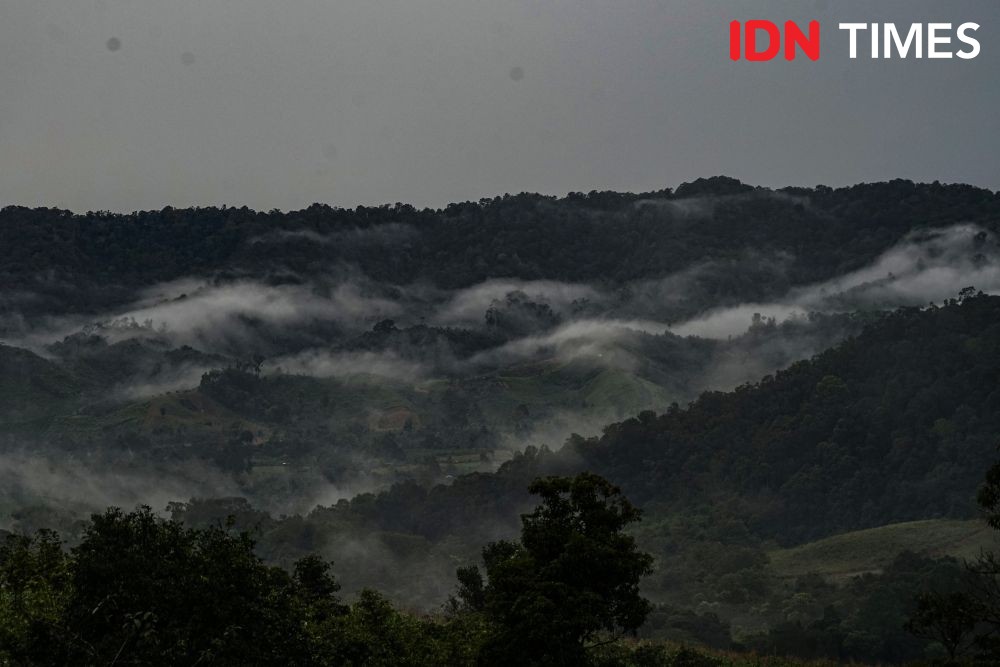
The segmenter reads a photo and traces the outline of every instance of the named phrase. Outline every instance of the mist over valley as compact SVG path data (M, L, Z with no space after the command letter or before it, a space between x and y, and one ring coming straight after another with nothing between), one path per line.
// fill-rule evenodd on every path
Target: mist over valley
M975 490L994 455L995 353L1000 322L1000 198L986 189L896 182L841 188L766 190L719 177L647 194L593 193L557 198L523 194L423 211L402 205L346 210L320 206L288 213L227 209L169 209L125 215L8 207L0 211L0 278L0 528L18 535L54 527L70 546L85 538L89 513L144 505L187 526L249 530L264 561L286 567L314 552L332 561L347 595L373 587L404 607L433 613L454 593L454 570L476 561L483 543L513 538L532 501L526 489L536 477L594 471L619 486L646 514L631 534L656 563L642 590L656 606L642 633L725 647L736 641L767 651L791 613L758 602L799 599L814 585L796 623L818 623L826 606L867 605L868 593L843 591L830 571L814 581L790 576L812 542L935 520L939 547L912 546L921 560L959 555L973 528ZM888 544L870 551L886 587L935 566L933 560L899 562ZM850 652L861 659L891 659L887 643ZM911 545L917 532L894 528Z

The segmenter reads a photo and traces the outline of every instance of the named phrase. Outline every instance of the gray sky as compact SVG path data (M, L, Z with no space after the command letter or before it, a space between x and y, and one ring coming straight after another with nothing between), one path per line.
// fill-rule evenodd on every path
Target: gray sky
M839 185L898 177L1000 187L1000 4L995 0L778 1L632 0L3 0L0 4L0 203L119 210L217 204L289 209L319 201L343 206L401 201L428 206L524 190L557 194L595 189L648 190L722 172L761 185ZM982 53L976 60L850 60L839 21L978 22ZM728 57L728 21L754 19L822 21L824 57L818 62L733 63Z

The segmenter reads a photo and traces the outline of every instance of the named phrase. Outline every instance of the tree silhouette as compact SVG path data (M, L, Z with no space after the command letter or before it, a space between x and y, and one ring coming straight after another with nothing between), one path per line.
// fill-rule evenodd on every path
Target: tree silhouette
M610 482L589 472L572 477L552 477L537 479L528 489L543 501L532 513L522 516L521 541L498 541L484 547L483 558L488 582L484 586L478 569L468 568L459 571L459 598L471 609L481 608L494 625L494 632L479 655L483 665L585 665L589 649L638 630L652 607L639 593L639 580L651 572L652 557L638 550L635 541L623 529L640 519L640 512Z

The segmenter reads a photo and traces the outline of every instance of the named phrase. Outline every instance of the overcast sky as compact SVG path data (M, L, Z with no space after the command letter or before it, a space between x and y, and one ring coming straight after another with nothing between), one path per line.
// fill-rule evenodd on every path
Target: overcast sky
M0 203L120 210L219 204L288 209L320 202L346 206L403 201L423 207L523 190L555 194L596 189L646 190L670 187L700 176L726 174L760 185L841 185L896 177L969 183L1000 189L1000 2L993 0L776 1L627 0L1 0L0 5ZM978 22L982 53L976 60L850 60L838 21ZM728 57L728 21L755 18L822 22L824 43L820 62L733 63Z

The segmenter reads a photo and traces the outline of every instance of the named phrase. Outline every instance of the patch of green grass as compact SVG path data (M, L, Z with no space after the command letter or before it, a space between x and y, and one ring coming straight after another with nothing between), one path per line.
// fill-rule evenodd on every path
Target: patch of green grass
M847 663L824 660L810 660L732 651L723 651L700 647L694 647L668 642L626 639L597 649L594 654L598 657L597 664L605 664L626 667L638 666L675 667L834 667L838 665L849 664L861 667L862 663L851 662Z
M841 580L868 572L879 572L900 552L909 551L934 557L950 556L962 559L974 559L982 549L995 549L1000 546L997 532L979 520L926 520L887 525L877 528L847 533L791 548L772 551L769 555L773 571L780 577L795 577L810 573L816 573L834 580Z
M551 362L546 364L539 363L508 369L497 376L497 395L494 400L506 409L519 403L536 406L576 409L587 408L621 408L626 412L634 412L651 406L664 407L670 403L669 393L658 385L623 370L599 367L586 362L572 362L560 365Z
M648 409L656 406L661 410L671 402L668 392L661 387L644 379L626 372L617 370L604 370L583 387L584 398L590 405L618 407L627 412L643 408Z

